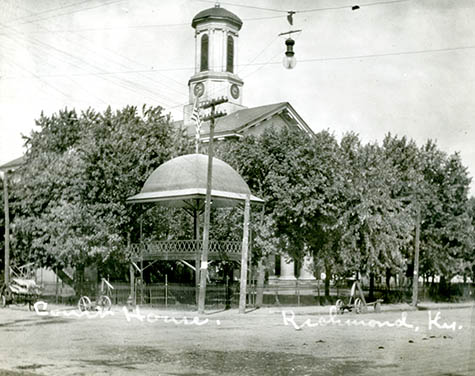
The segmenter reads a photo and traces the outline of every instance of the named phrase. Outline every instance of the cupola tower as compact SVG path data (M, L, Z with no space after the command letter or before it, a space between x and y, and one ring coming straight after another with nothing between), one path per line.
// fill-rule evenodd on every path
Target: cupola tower
M200 102L224 96L228 98L228 102L219 106L223 110L229 114L243 108L242 103L242 92L243 82L236 74L236 68L238 45L238 33L242 25L241 19L231 12L217 5L214 7L201 11L193 18L191 26L195 29L195 72L188 82L189 90L189 104L184 106L184 123L189 124L194 103L196 99Z

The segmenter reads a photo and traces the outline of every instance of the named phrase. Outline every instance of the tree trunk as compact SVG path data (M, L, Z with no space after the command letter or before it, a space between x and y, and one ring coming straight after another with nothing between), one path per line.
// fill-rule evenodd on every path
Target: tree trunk
M390 291L390 286L391 274L391 270L392 269L388 268L386 270L386 285L387 291Z
M331 267L327 265L325 265L325 274L326 272L325 281L325 298L329 298L330 296L330 289L331 271Z
M257 280L256 303L256 307L259 308L262 306L263 302L264 281L265 279L265 268L264 259L265 258L261 257L258 263Z
M375 276L373 272L370 272L369 277L370 277L369 284L369 294L368 299L371 301L375 300L374 299L374 282Z
M439 297L443 299L443 300L450 299L450 281L447 281L446 277L443 274L440 278L439 287Z
M74 275L73 287L75 291L78 296L87 295L85 290L84 281L85 269L84 265L76 265L76 269Z

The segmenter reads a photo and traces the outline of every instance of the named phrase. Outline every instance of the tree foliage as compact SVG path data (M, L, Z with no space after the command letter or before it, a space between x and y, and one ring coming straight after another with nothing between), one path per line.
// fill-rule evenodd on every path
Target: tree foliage
M447 155L431 140L419 148L414 141L388 134L380 145L376 143L363 144L356 134L348 133L339 141L326 130L310 136L296 129L268 130L263 134L217 144L217 156L230 164L243 176L253 193L265 200L264 209L254 210L252 223L254 251L257 257L277 253L289 255L299 264L307 253L313 255L316 269L325 270L328 278L333 274L345 276L360 272L378 276L408 270L413 262L415 229L419 211L421 216L421 270L423 274L447 276L474 272L474 248L475 202L468 198L470 177L458 154ZM126 204L126 198L136 193L153 170L164 162L189 150L189 141L171 126L169 117L158 107L144 107L140 113L132 106L115 112L109 109L101 113L91 110L80 113L66 109L50 116L41 115L37 122L38 129L26 138L27 162L20 168L12 190L13 240L16 256L39 265L54 267L100 265L124 265L126 247L129 232L134 242L142 230L151 239L188 238L194 234L191 220L181 211L164 210L157 207L144 208ZM234 208L222 211L212 211L212 238L239 240L242 232L242 209Z
M348 132L339 144L333 135L324 130L312 137L295 130L284 129L280 131L268 130L259 136L251 136L220 146L218 154L241 173L254 192L266 201L264 218L255 229L256 242L262 254L278 251L289 255L299 263L307 253L313 254L316 266L342 276L360 272L373 275L394 274L413 266L414 236L418 210L421 210L421 269L423 273L451 276L472 268L474 258L473 210L469 211L468 191L470 180L458 154L447 156L431 141L419 148L414 141L387 135L381 145L370 143L363 145L357 135Z
M49 117L42 114L37 123L38 129L26 138L27 162L19 171L18 183L14 190L15 198L14 203L15 249L19 252L18 257L42 266L57 267L73 266L81 268L93 263L100 264L112 258L120 262L124 260L128 235L137 236L139 219L143 214L143 208L126 203L126 198L137 193L153 170L167 160L184 152L188 146L186 139L171 126L169 117L158 107L143 107L140 115L135 107L130 106L114 112L109 108L102 113L90 110L77 114L75 110L63 110ZM156 223L158 227L167 225L157 219Z

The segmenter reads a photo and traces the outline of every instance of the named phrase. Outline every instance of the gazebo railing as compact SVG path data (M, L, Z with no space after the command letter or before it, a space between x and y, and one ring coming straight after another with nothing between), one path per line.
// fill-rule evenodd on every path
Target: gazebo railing
M142 242L141 244L131 244L132 261L148 260L178 260L182 259L189 260L194 260L200 257L202 246L202 240L169 240L165 241ZM216 260L219 259L240 260L242 243L238 241L223 241L211 240L209 243L209 251L208 258Z

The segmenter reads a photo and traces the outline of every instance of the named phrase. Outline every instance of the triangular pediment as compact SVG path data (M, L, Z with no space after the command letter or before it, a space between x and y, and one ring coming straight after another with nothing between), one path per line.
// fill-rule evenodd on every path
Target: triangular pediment
M266 122L270 121L275 117L279 117L280 123L284 123L289 127L295 127L312 136L314 133L293 107L287 102L281 102L279 103L242 109L217 119L215 127L215 138L242 137L258 127L263 126ZM209 121L202 124L200 133L202 142L209 140ZM186 127L186 132L190 137L194 137L196 132L196 127L192 124ZM177 127L184 123L176 122Z

